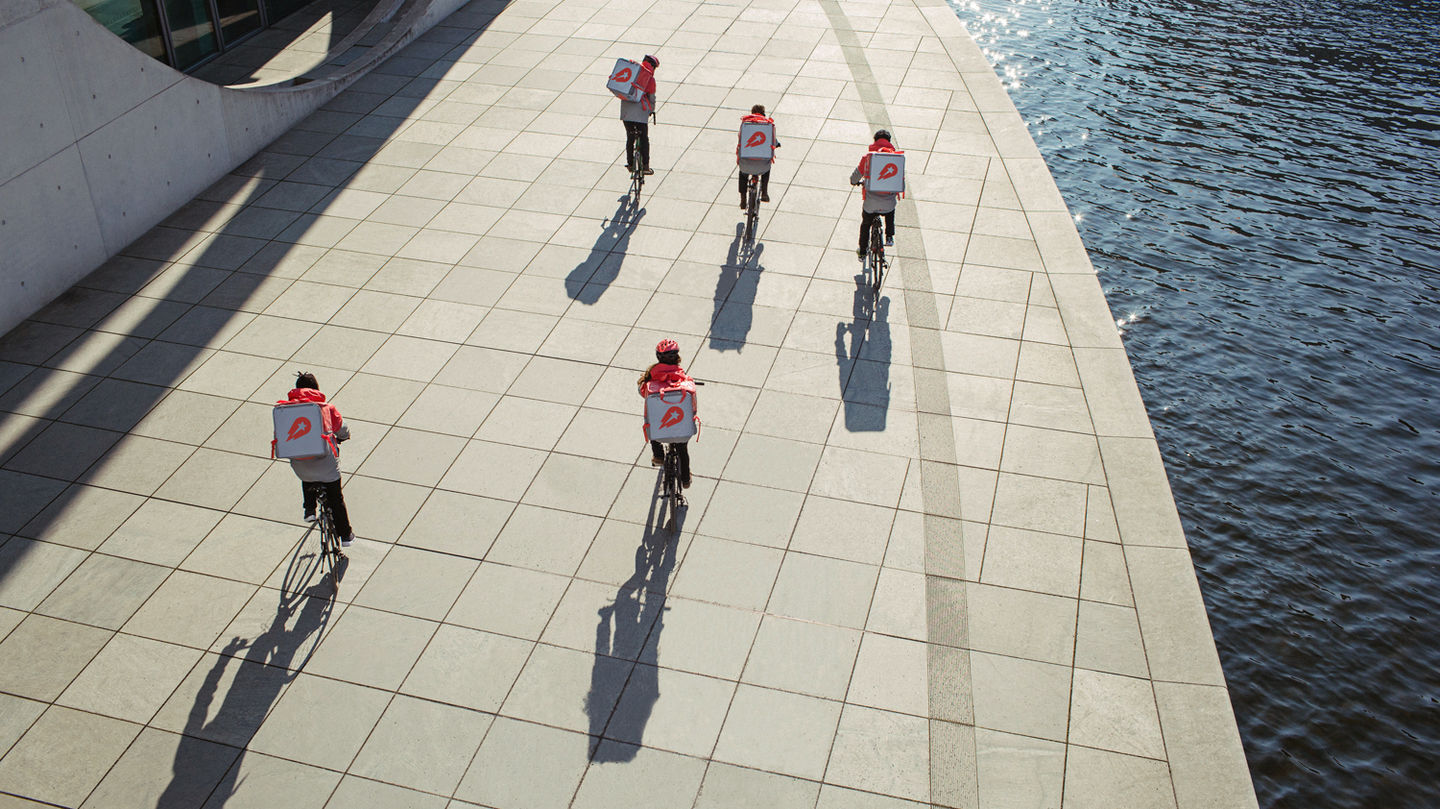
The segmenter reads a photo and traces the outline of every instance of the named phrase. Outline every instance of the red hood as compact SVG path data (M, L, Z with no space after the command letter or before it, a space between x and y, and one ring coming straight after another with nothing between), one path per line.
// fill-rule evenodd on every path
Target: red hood
M893 145L889 140L880 139L873 142L867 150L872 152L881 151L892 152L896 151Z
M752 113L746 115L742 118L742 122L749 123L768 123L773 125L774 121L768 117Z
M656 364L650 371L650 381L665 384L674 384L686 381L690 379L681 366L666 364Z
M309 402L326 403L326 396L321 392L317 390L306 388L296 388L289 391L287 401L290 402Z

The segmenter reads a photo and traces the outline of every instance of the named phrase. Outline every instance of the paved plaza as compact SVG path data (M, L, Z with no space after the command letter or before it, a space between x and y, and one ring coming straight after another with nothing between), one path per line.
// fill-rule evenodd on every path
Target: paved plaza
M934 0L477 0L439 24L0 341L0 807L162 807L876 809L911 807L1129 809L1256 806L1192 564L1149 424L1098 280L1052 179L1002 86L950 7ZM352 428L341 459L357 539L338 594L314 570L318 536L302 522L298 483L287 464L269 460L270 408L302 369L312 371ZM643 439L636 380L662 337L674 337L701 389L688 509L665 508ZM898 260L878 295L865 287L855 253L861 200L847 176L882 125L908 155L909 195L899 206ZM651 177L637 206L630 196L617 103L603 85L616 56L661 58ZM741 238L734 151L739 117L760 102L775 116L781 147L754 245Z

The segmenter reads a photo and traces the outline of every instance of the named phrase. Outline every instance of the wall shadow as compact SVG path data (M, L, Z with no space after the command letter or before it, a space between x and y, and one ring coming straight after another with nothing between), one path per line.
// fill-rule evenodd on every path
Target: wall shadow
M835 350L841 395L843 400L846 430L853 432L884 432L886 425L890 396L889 378L892 348L888 311L890 299L872 290L866 273L856 275L851 322L840 321L836 326Z
M565 282L566 293L572 299L586 305L596 304L617 277L628 251L628 241L646 212L645 208L632 206L630 196L619 197L619 203L615 212L607 219L590 252L567 276Z
M736 232L717 280L710 331L710 349L720 351L732 350L742 351L753 323L753 309L757 294L759 281L764 268L760 262L765 244L744 239L744 222L736 224Z
M612 603L599 609L591 689L585 698L591 738L590 760L601 762L633 761L659 694L658 677L658 652L667 592L686 511L669 507L669 499L662 497L659 474L641 540L635 552L633 575L620 587ZM613 677L616 658L633 659L628 678ZM601 738L606 737L631 742L627 744L601 744Z

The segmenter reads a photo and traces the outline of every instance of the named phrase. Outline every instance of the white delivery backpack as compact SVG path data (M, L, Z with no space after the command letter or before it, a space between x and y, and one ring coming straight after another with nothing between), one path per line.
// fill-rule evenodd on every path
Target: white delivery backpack
M869 192L892 193L903 193L905 189L904 152L869 152L869 169L866 179L865 189Z
M607 81L607 88L617 97L623 101L640 102L644 91L635 84L641 74L641 65L631 60L619 58Z
M276 404L272 412L274 428L274 437L272 441L272 458L291 460L307 460L337 455L332 435L325 430L321 403L314 402L297 402Z
M696 415L696 389L693 381L686 381L674 386L665 388L646 396L645 403L646 419L644 431L647 440L665 443L684 443L697 434L699 421Z
M738 158L743 159L756 159L768 161L773 161L774 153L774 127L773 123L751 122L742 122L740 126Z

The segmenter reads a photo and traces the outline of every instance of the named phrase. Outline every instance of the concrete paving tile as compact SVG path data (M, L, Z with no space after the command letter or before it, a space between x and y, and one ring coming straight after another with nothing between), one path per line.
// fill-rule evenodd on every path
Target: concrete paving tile
M1118 544L1121 540L1108 487L1091 486L1087 495L1085 537L1091 539Z
M179 686L151 722L154 727L175 732L184 732L188 737L242 747L247 744L293 676L284 669L221 655L206 654ZM251 654L264 654L263 650L252 650Z
M95 553L89 557L59 586L35 610L54 617L116 630L126 622L169 574L167 568Z
M568 579L553 574L487 562L481 565L456 602L447 618L447 622L523 638L538 639L568 585Z
M78 482L149 496L195 451L192 446L131 435L121 439L87 471L77 478Z
M111 807L137 809L166 805L200 806L211 793L239 754L234 748L147 727L139 735L84 803L82 807Z
M750 684L837 700L845 700L862 634L856 630L792 620L766 615L762 621L741 680Z
M1155 689L1178 806L1184 809L1218 801L1237 806L1257 807L1239 735L1227 711L1229 696L1225 689L1217 687L1157 682Z
M925 717L929 711L929 676L927 646L920 642L866 631L863 637L845 698L847 702L879 709Z
M498 400L496 394L430 384L413 402L397 422L398 426L465 437L472 437Z
M972 649L1032 660L1068 665L1072 662L1077 604L1076 600L979 584L967 584L965 590L965 605L968 610L968 627Z
M104 429L124 432L133 427L164 394L164 389L156 386L114 379L105 379L100 382L60 416L66 422Z
M321 809L342 776L337 772L259 753L247 752L225 775L216 791L205 805L203 809L261 809L282 803L290 807L309 809Z
M1071 670L1068 666L1051 664L979 652L970 652L970 660L975 720L977 727L1062 742L1066 740L1071 694Z
M568 424L555 449L559 452L625 464L635 464L646 450L642 429L643 421L636 413L624 414L591 408L580 408Z
M1079 607L1076 635L1076 666L1111 673L1143 678L1148 678L1149 672L1135 611L1129 608L1081 600Z
M946 331L941 335L944 351L944 367L951 372L1009 379L1015 377L1021 342L997 337Z
M7 790L58 805L77 806L103 778L140 731L142 726L52 705L0 762L0 783L5 783Z
M874 565L882 561L895 512L888 509L840 500L814 497L807 499L796 526L789 549Z
M819 779L823 774L840 717L841 703L745 685L738 688L713 756L716 760L809 779Z
M441 794L453 793L494 717L488 714L399 695L388 706L352 765L355 774L391 783Z
M1121 606L1133 605L1129 575L1125 563L1124 551L1121 547L1107 543L1087 540L1084 544L1080 595L1083 599Z
M477 439L506 444L518 445L548 452L552 450L576 414L578 408L570 405L506 395L499 400L475 435Z
M82 398L101 381L100 377L54 369L32 372L32 366L11 364L13 368L23 369L27 375L22 375L0 400L0 408L7 412L52 418L68 409Z
M1098 443L1094 436L1049 429L1036 428L1012 423L1005 431L1005 446L1001 469L1005 472L1062 480L1071 480L1094 484L1106 483L1106 467L1101 463Z
M65 480L74 480L80 477L92 464L121 439L121 433L57 422L50 425L4 464L8 470Z
M753 610L762 610L769 599L784 555L776 549L704 537L696 537L682 562L675 584L671 591L672 595Z
M0 608L0 641L3 641L9 634L27 615L27 613L17 610L6 608Z
M529 355L474 346L466 346L459 349L435 380L440 383L480 391L503 394L520 374L530 359Z
M705 759L713 749L735 689L735 683L641 663L632 672L613 714L605 730L605 737L652 749L668 750ZM625 745L616 750L596 750L596 761L609 761L607 754L617 751L622 759L627 752Z
M237 410L237 402L233 399L185 391L173 390L155 405L131 431L131 435L140 435L182 443L190 444L213 434ZM263 443L263 438L257 439L252 436L252 443L257 444Z
M513 503L440 490L434 490L399 539L400 544L476 559L483 559L514 508Z
M57 699L57 704L89 712L144 724L151 719L200 657L198 650L124 634L116 634Z
M180 384L179 389L236 399L246 399L266 380L270 378L281 366L278 360L220 351Z
M801 553L791 552L785 555L767 608L769 612L798 619L863 629L874 592L879 567Z
M464 438L396 427L388 431L378 445L368 455L358 471L369 476L430 487L436 486L466 443Z
M574 795L589 762L588 750L594 742L588 736L528 722L518 721L501 716L497 718L455 794L460 798L493 806L513 807L517 809L544 809L567 804Z
M980 580L987 584L1070 597L1078 596L1081 578L1082 540L1078 538L996 526L989 531L985 549L985 561Z
M743 433L738 441L735 454L725 469L723 477L728 480L799 492L807 491L819 463L822 449L817 445L779 438Z
M342 413L342 417L385 424L394 424L417 398L425 386L418 381L379 376L366 373L357 373L348 379L329 399Z
M198 450L180 466L168 481L158 489L155 496L210 509L229 510L272 464L268 459L239 456L226 452L203 448ZM116 534L125 532L127 528L122 527Z
M1173 809L1176 805L1170 770L1164 762L1075 746L1067 750L1066 759L1064 809L1098 809L1102 807L1125 806L1140 809Z
M332 325L323 327L293 355L292 361L306 364L337 368L351 371L360 369L370 358L386 339L386 335L375 332ZM338 389L331 387L332 392Z
M351 605L328 631L306 669L311 673L390 690L398 687L422 652L438 625L432 622ZM375 638L392 639L383 645L376 644Z
M88 557L84 551L48 542L28 540L16 537L0 546L0 568L6 571L0 582L0 605L21 610L32 610L80 565Z
M995 500L991 517L992 524L1073 536L1083 536L1086 490L1082 483L1024 476L1001 472L995 488Z
M1151 676L1158 681L1181 682L1221 686L1224 682L1203 602L1188 551L1180 549L1126 547L1125 555Z
M209 648L255 594L255 585L176 570L122 628L127 633L201 649Z
M609 512L629 472L629 465L589 458L551 454L545 461L521 501L528 504L601 516Z
M705 771L705 763L697 759L606 740L599 743L593 762L586 772L572 806L593 808L614 806L618 803L643 807L669 807L677 802L693 803Z
M631 590L643 590L663 596L668 589L677 561L685 555L693 535L687 534L676 535L668 531L651 529L620 520L610 519L603 524L591 545L577 574L579 578L610 585L612 597L617 586Z
M487 560L495 562L565 575L573 575L583 559L602 521L596 517L521 504L510 518L488 555Z
M634 663L606 656L579 652L541 644L535 649L501 709L501 715L545 724L565 729L598 734L608 721Z
M850 500L882 506L894 506L899 500L909 462L908 458L866 452L839 447L831 446L826 448L819 462L811 489L812 493L843 500Z
M497 712L534 647L532 642L445 624L441 626L400 688L405 693L479 711Z
M987 807L1059 807L1064 773L1065 748L1063 744L977 728L975 732L976 762L980 804Z
M876 582L874 596L866 623L866 628L871 631L921 641L929 640L927 634L926 585L924 576L919 573L888 568L881 568Z
M111 633L101 629L31 614L11 631L0 646L0 689L13 694L52 702L90 662L110 638Z
M1090 671L1076 668L1071 702L1069 741L1073 744L1158 759L1165 758L1165 749L1154 692L1148 680Z
M345 482L346 505L355 533L359 536L383 542L393 542L401 535L424 501L429 490L413 485L381 480L353 474Z
M387 555L359 592L353 603L391 612L435 620L444 618L476 568L479 562L458 559L450 555L396 546Z
M347 769L375 727L391 698L387 692L301 673L286 690L251 742L249 749L335 770ZM315 721L316 715L329 717L324 723Z
M707 769L695 805L696 809L736 809L760 805L783 809L813 809L821 785L816 782L714 762Z
M334 808L347 807L354 809L445 809L449 801L443 797L397 786L387 783L360 778L353 775L345 775L325 806Z
M930 794L929 764L930 746L927 719L852 705L846 705L841 716L825 777L827 782L914 800L928 801Z
M788 545L805 497L800 493L721 480L697 530L704 535L781 548Z

